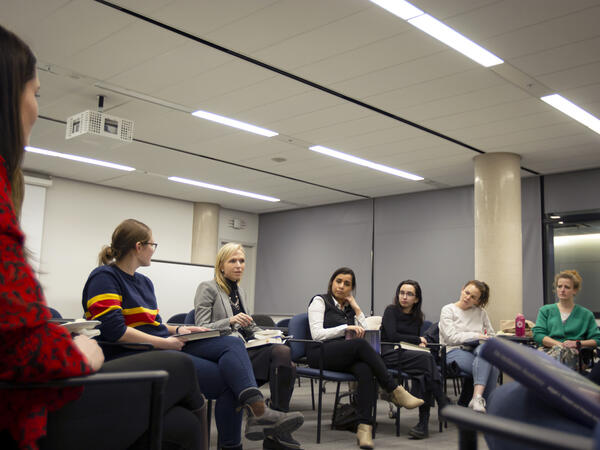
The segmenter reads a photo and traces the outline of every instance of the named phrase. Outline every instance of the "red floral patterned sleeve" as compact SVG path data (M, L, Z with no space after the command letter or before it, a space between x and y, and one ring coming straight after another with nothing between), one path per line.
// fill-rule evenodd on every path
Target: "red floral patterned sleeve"
M89 374L92 370L76 347L69 334L63 327L47 322L50 316L40 287L24 257L24 238L13 211L4 163L0 157L0 380L26 382L47 381L53 379ZM3 391L0 406L0 428L8 428L14 438L22 448L37 448L36 440L45 435L48 410L53 410L78 397L81 389L63 389L59 390L41 389L37 390L15 390Z

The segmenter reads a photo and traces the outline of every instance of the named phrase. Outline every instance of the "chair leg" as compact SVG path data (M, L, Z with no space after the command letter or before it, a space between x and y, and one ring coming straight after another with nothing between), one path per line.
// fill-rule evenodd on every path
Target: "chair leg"
M315 409L315 404L314 387L314 383L313 385L314 380L311 378L310 377L311 392L311 396L312 406L313 412Z
M339 394L341 382L337 382L336 393L334 402L333 413L331 423L331 428L333 431L335 421L337 408L340 398L339 399Z
M206 410L207 417L207 421L208 437L207 435L208 443L208 448L210 448L210 444L211 424L212 410L213 400L209 399L208 398L207 407L207 412Z
M322 397L323 393L322 384L323 379L319 378L319 384L318 388L319 392L318 399L317 425L317 443L320 443L321 431L321 425L322 403Z

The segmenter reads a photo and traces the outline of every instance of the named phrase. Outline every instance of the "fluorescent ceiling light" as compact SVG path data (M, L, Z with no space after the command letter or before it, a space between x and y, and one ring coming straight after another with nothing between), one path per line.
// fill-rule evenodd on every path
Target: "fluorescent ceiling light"
M425 13L408 2L403 0L371 0L371 1L401 18L438 40L461 53L485 67L489 67L504 63L503 60L464 36L442 22L430 15Z
M236 120L205 111L199 110L192 112L194 116L208 120L239 129L264 136L269 137L277 136L278 133L270 130L259 127Z
M503 63L503 60L499 58L490 52L430 15L425 14L408 20L409 23L475 61L485 67L490 67Z
M550 218L553 219L559 219L562 217L559 215L551 215Z
M541 98L543 101L550 105L596 132L600 134L600 120L581 108L560 95L558 94L554 94L542 97Z
M383 8L387 10L393 14L405 20L408 20L414 17L424 14L424 12L408 2L403 0L370 0L374 3Z
M209 189L221 191L229 193L253 198L266 201L273 202L278 202L281 200L276 198L259 194L244 191L211 184L193 180L172 176L167 178L172 181Z
M65 153L61 153L49 150L43 149L28 146L24 149L29 152L43 155L57 157L74 161L96 165L126 171L132 171L136 170L135 168L109 162L94 159L70 154Z
M317 145L309 147L310 150L317 152L336 158L340 159L376 170L415 181L423 180L425 178L413 174L370 161L357 157L322 146Z

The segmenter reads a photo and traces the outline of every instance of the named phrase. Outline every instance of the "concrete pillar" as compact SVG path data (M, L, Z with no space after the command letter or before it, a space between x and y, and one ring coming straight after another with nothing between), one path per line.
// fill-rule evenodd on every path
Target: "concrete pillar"
M215 260L218 247L218 228L220 205L209 203L195 203L193 213L192 247L191 256L191 263L197 264L214 265Z
M520 156L512 153L488 153L474 157L475 174L474 189L475 253L475 278L486 282L490 287L490 300L486 308L495 330L499 331L500 319L514 319L518 313L523 312L522 285L522 249Z

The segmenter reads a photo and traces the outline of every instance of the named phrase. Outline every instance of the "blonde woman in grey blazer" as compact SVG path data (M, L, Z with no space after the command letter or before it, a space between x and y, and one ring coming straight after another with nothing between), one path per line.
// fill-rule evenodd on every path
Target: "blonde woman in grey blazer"
M213 280L203 282L198 286L194 302L195 308L195 325L231 332L231 334L247 341L253 338L255 333L261 330L254 322L245 303L246 295L242 288L238 285L243 275L245 264L245 252L240 244L228 243L219 250L215 264L215 275ZM289 405L294 386L295 374L295 366L292 360L289 346L278 344L271 344L248 350L257 383L259 386L269 381L271 396L271 408L285 412L289 411ZM300 444L289 434L265 439L263 447L269 449L300 449Z

